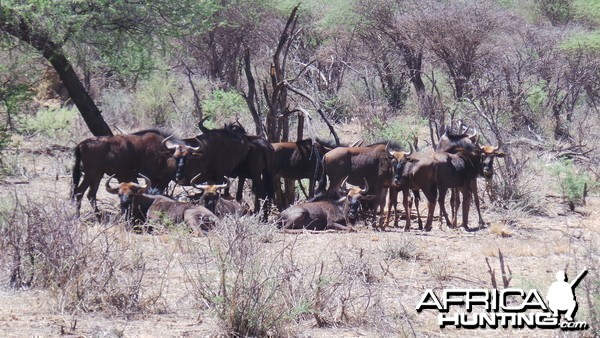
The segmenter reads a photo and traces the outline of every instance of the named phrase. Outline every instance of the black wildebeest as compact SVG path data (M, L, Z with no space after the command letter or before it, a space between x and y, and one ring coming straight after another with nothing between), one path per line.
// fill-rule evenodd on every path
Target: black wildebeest
M221 194L220 191L229 187L230 182L226 177L225 179L226 183L222 184L209 184L205 182L201 184L196 183L200 175L198 175L190 181L191 185L201 191L199 200L201 205L205 207L220 218L222 218L226 215L242 215L247 211L242 208L241 204L234 200L225 199Z
M170 155L168 150L163 146L162 142L169 134L156 130L145 130L133 134L125 135L94 137L84 140L77 145L74 152L75 160L72 175L73 186L72 197L76 202L78 217L84 192L89 188L87 196L98 218L100 217L96 202L96 195L101 180L104 174L113 175L120 182L135 182L140 173L151 179L155 187L161 192L165 190L175 173L174 163L169 159ZM82 172L85 174L82 182L79 184Z
M278 227L287 230L297 230L301 229L312 230L351 230L351 226L355 224L361 207L361 201L369 188L365 178L365 187L363 188L351 185L344 182L341 187L340 191L344 197L334 199L326 197L318 201L302 203L288 208L282 212L279 220Z
M185 140L181 142L166 140L165 145L174 151L173 156L176 162L176 182L183 185L189 185L192 178L200 174L198 181L213 183L219 182L225 176L230 177L251 178L253 186L253 191L257 199L273 200L273 176L272 171L273 148L270 143L261 137L248 135L242 126L234 123L226 124L224 128L218 129L209 129L203 126L204 118L199 125L202 133L194 138ZM241 188L244 184L239 184L237 199L241 199ZM260 208L259 203L255 203L255 212ZM267 218L268 208L264 207L264 213Z
M144 186L133 182L122 182L116 187L111 186L111 181L114 175L106 181L105 187L108 192L119 196L121 210L132 214L133 220L140 224L150 221L158 222L166 220L175 224L185 222L193 231L202 230L207 230L219 220L216 215L205 207L187 202L179 202L165 196L154 194L149 188L152 182L146 177L142 176L146 182Z
M481 147L471 144L465 144L463 148L453 149L454 153L438 151L426 154L418 153L405 156L404 160L398 162L395 169L395 184L402 189L404 195L403 202L405 209L409 210L408 199L408 190L421 189L428 200L428 215L425 227L426 231L430 231L437 198L447 223L451 224L447 217L443 202L446 192L450 188L459 188L465 197L463 203L463 217L462 226L468 229L468 215L472 190L472 180L479 175L489 175L493 170L493 158L505 156L494 147ZM405 230L410 230L410 217L407 216Z
M309 179L308 196L311 199L314 195L314 185L315 181L323 155L332 149L323 144L318 140L309 138L294 142L282 142L272 143L274 151L273 158L273 172L275 179L275 187L280 189L280 179L298 180L305 179ZM278 207L286 207L293 202L283 198L282 202L278 203Z
M378 207L382 215L385 204L387 188L393 184L393 158L389 152L387 144L375 144L375 145L360 147L338 147L328 152L323 158L323 170L317 191L317 196L324 194L331 198L335 198L338 189L347 176L348 183L355 185L361 184L363 179L366 179L369 187L368 195L373 195L368 203L369 209L374 211L374 218L376 218ZM329 186L325 193L325 187L328 178ZM384 219L380 219L380 226Z

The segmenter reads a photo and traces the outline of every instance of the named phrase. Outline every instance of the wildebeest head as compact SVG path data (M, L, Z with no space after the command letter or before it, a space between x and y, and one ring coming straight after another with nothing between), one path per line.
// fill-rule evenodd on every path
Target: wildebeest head
M129 182L125 182L119 183L118 187L112 187L110 183L114 176L115 175L110 176L105 185L106 191L112 194L116 194L119 196L121 212L125 214L131 205L134 196L138 195L142 195L147 192L147 191L151 185L151 182L149 178L143 175L139 176L145 180L145 185L141 185L137 183Z
M409 144L410 148L410 152L400 151L391 151L390 153L394 158L392 162L394 169L394 186L398 186L402 184L403 174L405 170L406 165L413 160L412 156L414 152L414 148L413 148L412 144Z
M366 178L364 178L365 187L363 188L349 184L347 182L347 176L340 188L341 193L345 195L344 200L345 198L344 209L344 214L347 219L346 224L355 224L358 218L358 214L362 207L361 202L365 196L369 188Z
M458 147L463 148L477 143L479 139L479 135L475 129L472 134L466 134L468 127L465 133L457 134L453 134L450 129L451 128L446 127L445 133L440 137L438 144L436 148L436 151L454 152L453 149Z
M495 157L502 158L506 156L504 152L499 152L499 147L491 146L482 146L478 148L481 152L480 157L481 155L481 170L480 175L487 179L492 178L493 174L493 161Z
M185 165L188 158L196 155L200 147L194 147L184 144L171 141L169 136L162 141L165 147L169 149L174 151L172 156L176 162L176 169L175 178L177 183L181 183L184 179Z
M202 199L204 203L204 207L211 211L211 212L215 213L217 204L220 198L220 194L219 191L228 187L230 183L228 179L224 178L226 183L222 184L209 184L205 182L201 184L197 184L196 182L202 174L197 174L189 183L196 188L202 191Z

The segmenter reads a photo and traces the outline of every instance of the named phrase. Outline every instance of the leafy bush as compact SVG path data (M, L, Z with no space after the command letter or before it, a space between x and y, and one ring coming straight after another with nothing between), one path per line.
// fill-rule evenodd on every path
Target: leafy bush
M71 125L72 123L78 115L77 109L73 107L68 108L64 107L65 108L53 109L43 109L38 111L34 117L25 118L22 122L23 126L21 131L27 134L40 134L47 137L56 138L64 135L71 131Z
M572 160L568 159L563 159L552 166L552 172L558 179L564 197L568 203L571 210L574 210L575 205L584 203L586 190L588 191L594 188L597 183L592 179L590 175L585 172L580 171L574 164Z
M367 139L371 141L377 141L386 140L398 142L402 144L412 140L415 135L418 135L419 128L426 125L423 119L414 118L414 120L397 118L392 118L389 120L385 120L377 118L371 122L371 127L367 129Z
M137 92L134 108L137 115L148 123L154 126L166 126L174 116L174 107L170 95L177 91L177 85L172 76L168 75L156 74L140 85Z
M216 119L217 117L224 118L229 118L247 110L247 106L245 100L238 92L232 91L226 91L218 89L218 90L213 91L210 97L202 101L202 108L205 115L211 116Z

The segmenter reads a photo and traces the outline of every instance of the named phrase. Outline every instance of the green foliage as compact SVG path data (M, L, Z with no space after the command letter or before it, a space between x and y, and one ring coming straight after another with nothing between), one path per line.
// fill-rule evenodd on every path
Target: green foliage
M579 51L595 53L600 53L600 30L596 30L591 32L579 32L572 35L566 39L560 44L560 48L566 51L572 51L574 52Z
M543 112L544 103L548 101L548 94L546 90L547 86L545 81L542 80L536 84L535 84L530 87L526 96L526 101L532 111L536 114L542 114Z
M378 141L385 140L394 141L402 144L412 140L414 136L418 134L419 128L426 125L425 121L416 117L411 122L406 119L392 118L385 120L377 117L372 123L371 127L367 131L367 139L371 141Z
M212 92L210 97L202 101L202 108L205 115L215 118L229 118L237 115L241 112L247 111L247 107L245 99L236 91L226 91L218 89Z
M575 16L579 19L587 20L594 24L600 24L600 2L597 0L574 0L573 4L575 12Z
M575 204L582 204L584 200L584 192L594 189L599 184L593 180L589 174L578 169L571 159L562 159L551 167L551 171L558 179L564 197L571 206L572 210Z
M22 120L22 132L28 134L39 134L53 138L57 138L70 130L71 124L78 115L78 110L73 107L69 108L50 109L41 109L32 117L27 117Z
M138 88L137 95L135 99L135 113L146 122L154 126L166 126L170 120L174 115L174 107L169 94L176 91L176 81L169 75L158 74L153 76L146 81L142 82Z

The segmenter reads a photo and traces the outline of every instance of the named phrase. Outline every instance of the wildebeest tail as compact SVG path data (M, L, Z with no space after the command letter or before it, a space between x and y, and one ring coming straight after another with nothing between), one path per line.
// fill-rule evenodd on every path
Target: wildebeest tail
M323 159L321 159L317 161L317 168L319 168L319 162L320 164L320 172L316 171L314 175L319 175L318 185L315 192L315 196L311 199L308 201L317 201L322 199L326 194L327 179L326 170L326 162L323 161Z
M72 189L72 193L71 197L74 198L75 189L78 187L80 179L81 179L81 152L79 144L75 149L74 154L75 157L75 161L72 172L72 180L73 184Z

